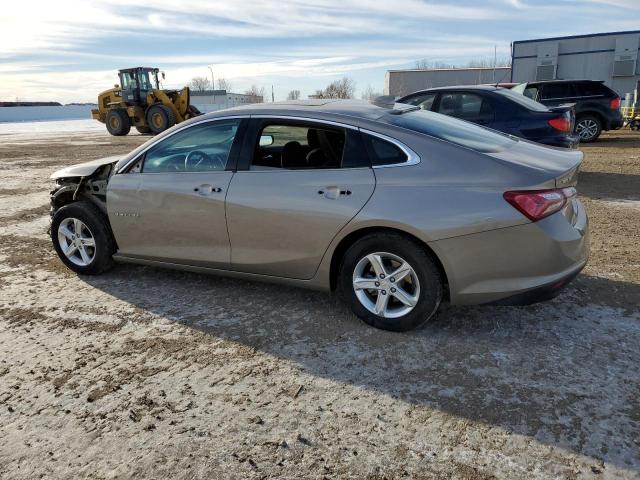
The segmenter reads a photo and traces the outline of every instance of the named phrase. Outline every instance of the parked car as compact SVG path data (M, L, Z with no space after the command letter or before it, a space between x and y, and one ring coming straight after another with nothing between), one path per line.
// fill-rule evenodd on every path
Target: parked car
M375 327L399 331L416 327L433 316L443 298L454 304L524 304L551 298L586 265L588 247L587 215L574 190L583 154L579 151L546 148L451 118L404 105L388 109L361 101L322 101L285 104L257 104L211 113L173 127L128 154L64 168L52 175L57 184L51 195L53 246L64 264L79 274L98 274L112 267L114 260L255 279L339 292L357 316Z
M415 92L399 99L398 102L418 106L422 109L436 112L478 124L512 135L543 144L568 148L575 148L580 141L573 132L574 112L571 105L563 105L549 108L509 89L485 85L442 87Z
M513 91L520 93L547 106L552 107L565 103L574 103L576 115L575 132L579 135L581 142L593 142L599 137L602 131L620 129L623 125L623 119L620 108L621 102L619 95L605 85L603 81L583 80L554 80L552 81L529 82L513 87Z

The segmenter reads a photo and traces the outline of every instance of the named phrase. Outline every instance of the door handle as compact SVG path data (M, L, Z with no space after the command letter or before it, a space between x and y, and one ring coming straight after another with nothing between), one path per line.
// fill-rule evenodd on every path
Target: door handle
M326 198L331 199L337 199L340 195L347 196L353 193L349 190L334 186L330 186L325 188L324 190L318 190L317 194L322 195Z
M219 193L223 190L222 189L218 187L213 187L212 185L208 184L204 184L194 188L194 191L199 193L201 195L209 195L212 193Z

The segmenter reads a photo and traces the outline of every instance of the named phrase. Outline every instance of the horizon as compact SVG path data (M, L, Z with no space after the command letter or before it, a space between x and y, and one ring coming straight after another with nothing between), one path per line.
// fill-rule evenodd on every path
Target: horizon
M290 90L300 90L302 99L340 78L349 76L356 84L356 98L367 88L383 93L386 70L414 68L417 61L462 65L476 60L492 61L495 53L500 59L511 58L510 42L530 39L640 29L640 3L636 0L561 0L536 2L516 0L489 0L483 3L460 0L446 4L416 0L399 0L391 6L363 0L318 0L312 3L296 0L280 2L202 2L188 0L177 6L169 0L159 0L143 9L132 7L124 0L98 0L91 2L60 1L54 4L33 0L7 6L0 15L3 26L0 36L4 49L0 55L0 101L51 101L63 103L96 103L98 93L118 83L117 69L141 65L157 67L166 72L165 88L180 88L196 77L211 78L211 66L216 82L222 77L231 83L230 92L243 93L253 85L265 89L269 100L273 84L276 100L284 100ZM567 28L567 15L573 19Z

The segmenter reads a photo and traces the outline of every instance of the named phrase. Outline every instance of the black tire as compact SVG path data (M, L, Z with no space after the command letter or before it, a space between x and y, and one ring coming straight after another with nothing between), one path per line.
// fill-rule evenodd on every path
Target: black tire
M189 118L192 118L198 116L202 114L195 106L191 105L190 104L187 111Z
M433 317L443 298L443 283L439 270L430 254L419 244L415 241L402 235L393 233L382 233L364 237L354 243L346 252L343 257L338 274L338 291L341 297L350 307L354 314L373 327L393 331L406 331L416 328L429 320ZM417 302L411 311L396 318L387 318L370 311L358 298L353 286L353 278L354 272L360 261L370 254L377 252L384 252L399 257L412 267L419 283L420 289ZM390 276L386 281L391 281Z
M152 132L150 128L147 126L135 126L136 130L141 134L148 134Z
M152 132L156 134L161 133L176 124L176 118L172 110L164 105L160 104L153 104L147 111L146 115L147 123Z
M94 205L87 202L81 201L69 204L58 209L53 216L51 228L51 238L55 249L62 262L69 268L79 274L96 275L104 272L110 269L114 263L112 256L116 250L115 241L106 216ZM70 260L64 253L60 244L58 229L63 221L77 218L87 227L95 243L95 248L89 253L93 253L93 257L87 265L79 265Z
M583 115L576 119L575 133L580 137L580 142L585 143L593 142L598 139L602 131L602 122L600 118L594 115Z
M106 120L106 126L108 131L111 135L118 136L124 136L128 134L130 130L131 126L129 117L124 109L112 109L107 113Z

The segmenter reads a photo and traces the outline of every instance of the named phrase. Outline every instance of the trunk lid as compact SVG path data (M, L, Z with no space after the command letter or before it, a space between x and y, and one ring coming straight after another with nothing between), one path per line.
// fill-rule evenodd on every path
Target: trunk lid
M502 151L488 154L495 158L521 168L523 184L516 187L520 188L527 187L532 189L541 188L562 188L576 185L579 169L584 157L583 153L578 150L550 147L544 146L521 139L511 147Z

